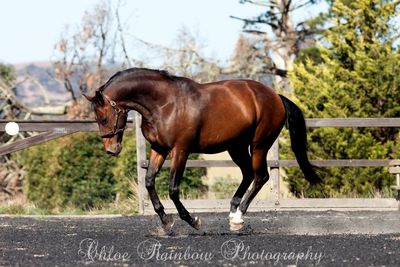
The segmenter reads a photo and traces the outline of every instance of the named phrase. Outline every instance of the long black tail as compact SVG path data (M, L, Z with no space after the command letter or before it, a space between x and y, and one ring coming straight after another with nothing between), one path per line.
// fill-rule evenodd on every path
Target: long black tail
M299 107L290 100L284 96L280 95L286 110L286 124L290 132L291 146L297 160L301 169L304 174L306 179L312 184L317 184L322 182L321 178L317 174L314 169L314 167L309 161L307 154L307 146L306 129L305 120L302 112Z

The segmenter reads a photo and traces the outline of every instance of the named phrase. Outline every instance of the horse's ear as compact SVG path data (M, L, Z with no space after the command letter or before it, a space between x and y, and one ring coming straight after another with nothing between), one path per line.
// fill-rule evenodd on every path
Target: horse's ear
M85 94L82 95L90 102L94 101L93 100L94 96L90 96Z
M98 90L97 92L96 90L95 95L92 96L84 94L83 95L88 101L100 106L103 106L104 105L104 101L103 96Z
M98 91L97 90L93 99L94 103L99 104L97 105L103 106L104 104L104 99L102 93Z

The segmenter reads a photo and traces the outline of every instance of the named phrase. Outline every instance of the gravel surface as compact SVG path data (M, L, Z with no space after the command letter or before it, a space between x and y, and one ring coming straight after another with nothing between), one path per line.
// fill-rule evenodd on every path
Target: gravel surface
M400 211L383 212L364 211L356 212L341 212L327 211L319 212L290 211L286 212L270 212L250 213L245 218L245 228L239 232L230 232L228 222L228 213L208 213L200 214L203 223L201 231L196 231L178 218L171 233L164 233L156 216L77 217L30 217L0 216L0 266L161 266L190 266L194 265L201 266L211 265L218 266L315 266L400 266Z

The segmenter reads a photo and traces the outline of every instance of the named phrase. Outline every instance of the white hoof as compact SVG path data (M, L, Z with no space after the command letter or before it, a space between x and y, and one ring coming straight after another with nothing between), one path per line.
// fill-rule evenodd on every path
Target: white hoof
M244 221L242 218L242 212L239 210L238 210L234 213L231 212L229 215L230 223L230 230L235 231L239 230L243 227L244 223Z
M243 228L244 225L244 221L240 223L235 223L231 221L230 222L230 230L233 231L238 231Z
M230 222L230 223L237 224L243 224L244 222L245 221L241 218L235 217L231 219Z
M229 217L230 221L235 221L233 222L237 223L243 222L242 216L242 212L239 210L238 210L234 213L230 212Z

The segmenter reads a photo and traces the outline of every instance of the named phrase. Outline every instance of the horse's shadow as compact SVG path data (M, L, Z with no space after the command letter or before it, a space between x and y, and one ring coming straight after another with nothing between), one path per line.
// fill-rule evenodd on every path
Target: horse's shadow
M168 230L164 229L160 224L154 225L154 227L150 227L149 231L146 235L146 237L176 238L191 237L199 237L203 236L205 237L238 236L247 236L251 235L255 233L254 229L249 225L245 225L241 230L235 231L230 230L228 220L226 222L224 221L213 222L213 224L205 223L200 230L196 230L192 228L184 222L177 220L172 228Z

